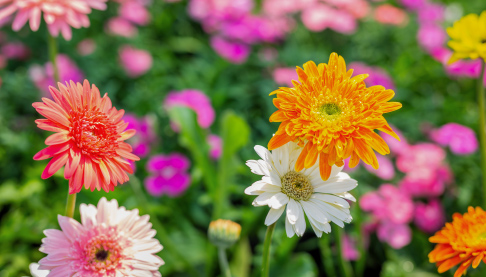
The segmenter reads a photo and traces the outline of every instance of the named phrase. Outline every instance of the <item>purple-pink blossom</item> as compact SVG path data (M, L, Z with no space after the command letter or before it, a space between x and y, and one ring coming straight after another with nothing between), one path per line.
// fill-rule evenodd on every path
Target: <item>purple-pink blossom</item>
M347 235L343 235L342 245L341 247L342 255L345 260L351 261L355 261L359 259L360 255L359 251L357 249L356 245L356 241L351 237Z
M121 64L125 70L128 76L132 77L132 78L140 76L146 73L152 66L152 61L153 63L152 57L148 51L137 49L130 46L126 45L121 47L119 51L120 61Z
M155 141L156 137L153 131L153 125L149 117L145 116L140 118L132 114L127 113L123 116L123 120L128 123L128 129L132 129L136 130L136 134L128 140L132 146L134 154L142 158L148 155L150 151L151 146Z
M221 138L221 137L218 136L213 134L209 134L211 135L208 135L207 140L209 147L209 155L211 159L216 160L220 158L222 153L222 146L223 142Z
M279 67L274 69L272 74L274 82L279 85L293 86L292 81L292 80L297 81L298 81L298 76L295 68L287 67Z
M366 74L370 75L364 80L368 86L372 86L379 85L385 87L386 89L390 89L394 90L395 86L393 81L389 74L386 71L379 67L369 66L361 62L353 62L349 64L349 68L353 68L353 77L362 74Z
M242 43L230 41L222 37L216 36L217 37L212 37L210 43L215 52L225 59L233 63L238 64L244 63L247 59L250 53L250 46Z
M164 103L164 107L167 109L177 106L187 107L195 111L199 125L203 128L209 128L214 121L215 117L215 112L211 104L210 98L201 91L193 89L187 89L181 91L171 92L166 96ZM174 127L178 128L177 126Z
M432 199L425 203L417 203L415 209L414 222L417 227L421 230L427 233L433 233L439 230L444 224L446 220L444 208L438 199Z
M467 155L476 152L479 146L477 138L475 133L472 129L462 125L455 123L448 123L437 129L430 131L430 138L435 142L443 146L449 146L452 153L459 155Z
M181 154L177 153L173 153L168 155L162 155L162 154L151 156L146 165L147 170L150 174L150 176L146 178L144 182L146 190L153 196L158 196L167 195L171 197L179 196L185 192L189 186L191 181L191 177L187 172L190 166L190 162L188 158Z

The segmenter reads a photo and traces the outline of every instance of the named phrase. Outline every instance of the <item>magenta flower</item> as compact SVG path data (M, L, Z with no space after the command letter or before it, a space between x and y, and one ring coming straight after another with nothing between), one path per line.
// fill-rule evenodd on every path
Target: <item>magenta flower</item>
M437 168L429 167L421 167L419 166L414 170L406 174L406 176L400 181L399 186L403 191L405 191L412 196L419 197L436 197L442 195L444 191L447 184L451 183L453 176L451 171L448 166L443 165L443 166Z
M439 167L443 165L446 155L445 151L437 145L432 143L420 143L415 145L409 146L406 152L401 153L398 157L396 161L397 168L404 173L408 173L416 170L422 167L426 167L434 169Z
M145 187L150 194L154 196L161 196L165 194L171 197L175 197L180 195L187 190L191 181L190 175L186 172L190 166L190 162L184 155L177 153L173 153L169 155L155 155L150 158L147 164L147 170L152 174L145 179Z
M437 129L430 132L430 138L435 142L443 146L449 146L451 151L455 154L460 155L466 155L474 153L479 147L477 138L475 132L471 129L465 126L455 123L448 123Z
M444 224L446 220L445 216L445 212L443 207L438 199L431 199L427 204L423 203L417 203L416 206L414 218L415 225L421 230L427 233L431 234L439 230Z
M381 156L377 156L379 167L378 169L374 169L372 166L365 163L364 164L365 169L371 173L375 174L378 177L384 180L390 180L394 178L395 174L395 170L392 161L386 157L379 155Z
M436 24L432 23L427 23L421 25L417 34L417 39L421 47L423 47L426 51L431 52L435 49L439 49L443 46L447 39L447 34L444 29L440 26Z
M126 2L123 2L120 8L119 12L121 17L135 24L145 26L143 25L147 25L150 21L150 14L147 9L142 3L135 1L130 1Z
M48 1L28 0L2 0L0 3L0 21L1 21L15 14L15 17L12 24L12 30L19 31L28 21L32 31L37 31L40 26L42 14L51 35L56 37L61 33L66 40L70 40L72 36L71 27L75 28L88 27L90 23L87 15L90 14L92 9L102 10L106 9L106 0L80 0L76 1L52 0Z
M155 135L153 131L153 125L150 119L146 117L139 118L132 114L127 113L123 116L123 120L128 123L127 129L132 129L136 130L136 134L131 138L128 141L133 148L133 153L141 158L146 156L149 154L151 145L156 139Z
M365 83L369 86L373 86L378 85L386 87L388 89L395 89L394 83L392 79L386 71L379 67L372 67L360 62L354 62L350 64L349 63L349 67L353 69L353 75L356 76L362 74L367 74L370 76L365 79Z
M106 22L105 29L106 33L113 35L115 35L130 38L136 36L138 32L137 28L131 23L127 20L121 17L115 17L110 19Z
M24 44L20 42L8 42L1 47L1 49L0 53L8 59L25 60L30 57L30 49Z
M31 79L34 83L36 87L44 93L45 97L51 97L48 89L50 85L51 86L55 86L56 83L54 79L54 71L51 63L49 62L44 65L45 66L34 65L29 68L29 74ZM59 71L60 82L68 82L72 81L81 83L84 79L84 74L78 67L74 61L69 58L69 56L63 54L59 54L56 59L56 63Z
M146 73L152 66L152 61L153 63L152 57L149 52L131 47L132 46L124 45L119 51L120 61L128 76L132 77L132 78L140 76Z
M424 7L426 4L428 0L400 0L401 4L404 5L407 9L412 10L418 10Z
M407 245L411 242L412 237L412 233L410 227L406 224L397 224L389 222L385 222L377 227L377 235L378 239L388 244L395 249L400 249Z
M429 22L440 22L444 21L445 13L445 6L442 4L437 4L428 2L424 5L417 11L418 15L418 19L420 23Z
M158 270L164 263L162 259L155 254L163 249L158 240L153 238L156 233L152 228L148 215L140 216L137 209L129 211L123 207L119 207L115 199L108 202L104 196L99 202L97 206L80 204L81 223L71 218L59 215L58 220L62 230L50 229L43 231L46 236L42 241L40 251L48 255L39 261L39 270L50 270L49 276L90 276L94 277L111 276L161 276Z
M205 95L202 91L191 89L187 89L182 91L174 92L170 92L165 99L164 104L165 109L169 109L176 106L180 106L189 108L195 111L199 125L203 128L209 128L214 121L215 117L215 112L211 104L209 97ZM177 130L179 126L174 126Z
M247 59L250 53L250 47L245 44L236 42L232 42L222 37L216 36L212 37L210 43L212 47L220 56L229 61L233 63L238 64L244 63Z
M280 68L275 68L272 74L274 80L276 84L281 85L293 86L292 81L292 80L297 81L299 80L295 68L287 67L278 67Z
M210 148L209 151L209 156L214 160L216 160L220 158L222 153L222 146L223 142L221 138L219 136L212 134L211 134L207 137L207 141L208 143Z

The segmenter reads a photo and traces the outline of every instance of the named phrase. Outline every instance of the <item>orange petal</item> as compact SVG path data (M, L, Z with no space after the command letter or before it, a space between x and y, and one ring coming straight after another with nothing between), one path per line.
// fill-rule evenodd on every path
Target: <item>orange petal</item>
M299 172L300 171L305 167L305 161L308 154L309 148L312 147L312 143L308 142L304 147L297 160L295 166L295 171Z
M270 122L280 122L284 121L288 119L284 112L282 110L278 110L272 114L269 119Z
M463 260L458 256L455 257L445 261L439 266L438 271L440 273L442 273L446 271L460 263Z
M330 176L332 167L333 166L329 166L327 161L328 159L328 155L324 153L321 153L319 156L319 168L321 179L324 181L328 180Z
M307 156L305 160L304 166L305 168L309 168L313 166L317 160L318 156L319 153L317 149L317 145L314 145L310 142L308 142L308 146L309 144L311 145L309 148Z
M274 135L271 139L268 144L268 150L272 150L280 147L291 141L291 137L284 133L285 134L278 135Z

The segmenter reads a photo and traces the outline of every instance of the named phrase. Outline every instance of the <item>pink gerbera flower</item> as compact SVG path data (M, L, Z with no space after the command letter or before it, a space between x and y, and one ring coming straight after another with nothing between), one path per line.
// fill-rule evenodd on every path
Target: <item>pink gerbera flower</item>
M72 36L71 27L75 28L88 27L90 23L87 14L91 14L91 9L95 9L102 10L106 9L106 0L0 0L0 20L5 19L16 13L12 26L13 30L18 31L29 21L30 28L34 31L38 31L41 21L42 12L48 29L52 36L57 36L60 32L66 40L70 40Z
M45 142L49 146L39 152L34 156L34 160L42 160L52 158L41 175L43 179L49 178L62 167L65 166L64 177L69 180L69 193L79 193L84 183L85 189L113 191L117 183L124 183L129 179L126 173L133 173L128 160L136 161L140 159L132 153L132 147L123 141L135 135L135 130L125 130L129 124L121 119L125 111L114 108L106 93L102 98L98 89L94 84L91 88L89 83L86 79L83 84L71 82L67 87L58 82L59 90L53 87L49 88L54 101L47 98L42 98L43 102L37 102L32 105L38 112L47 118L36 120L38 127L44 130L57 132L47 138Z
M39 261L39 270L50 270L49 276L70 276L75 277L88 276L92 277L117 276L161 276L157 269L164 264L163 260L155 254L164 249L159 241L153 237L157 233L152 228L148 215L140 216L137 209L128 211L123 207L118 207L118 202L114 199L109 202L103 196L97 206L80 204L81 223L71 218L59 215L58 220L62 230L48 229L43 232L47 236L42 241L40 251L48 255Z

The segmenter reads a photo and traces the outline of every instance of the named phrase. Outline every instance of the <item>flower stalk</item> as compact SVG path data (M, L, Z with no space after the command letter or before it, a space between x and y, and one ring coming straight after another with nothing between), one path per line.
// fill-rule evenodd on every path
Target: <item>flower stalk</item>
M49 58L51 62L53 69L53 75L55 83L60 82L59 72L56 59L58 52L57 41L55 37L48 33L48 44Z
M76 193L70 194L68 193L67 201L66 206L65 212L65 216L72 218L73 218L75 209L76 201Z
M326 234L324 234L322 238L318 240L319 242L319 247L321 252L321 256L325 271L327 277L328 276L336 276L334 265L332 252L330 246L330 242L329 240L330 236Z
M218 253L219 261L221 269L222 272L225 277L231 277L231 273L226 253L226 248L222 247L218 247Z
M342 254L342 245L343 229L341 228L336 228L335 235L336 233L336 243L338 262L341 276L354 276L350 264L344 258Z
M485 63L481 58L481 73L478 78L477 87L478 85L477 92L479 111L479 133L480 143L481 161L480 166L481 164L482 183L483 189L483 203L486 208L486 103L484 93L483 77L485 72Z
M268 226L265 237L264 244L263 255L261 276L263 277L267 277L269 276L269 272L270 252L271 242L274 231L276 224L276 222Z

